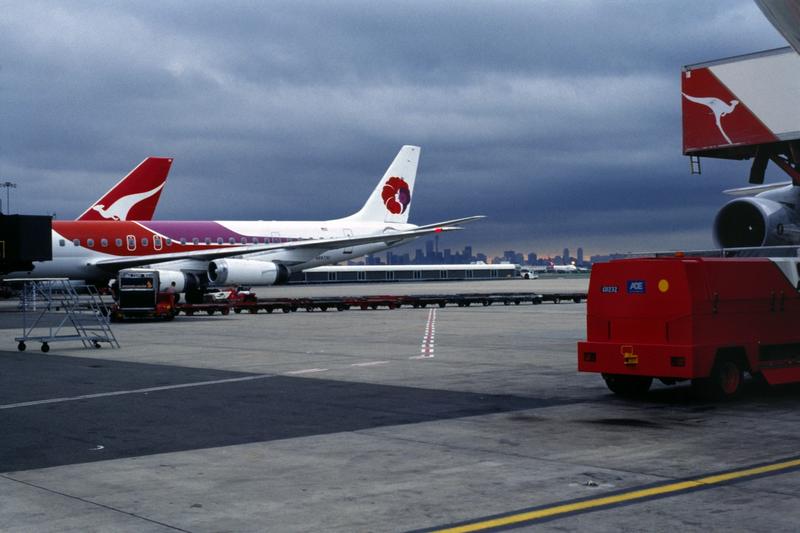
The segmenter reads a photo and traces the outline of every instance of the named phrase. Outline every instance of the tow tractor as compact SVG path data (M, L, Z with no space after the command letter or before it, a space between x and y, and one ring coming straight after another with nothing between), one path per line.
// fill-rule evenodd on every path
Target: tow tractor
M688 380L705 395L720 398L732 397L740 392L745 371L758 380L773 385L800 381L800 260L795 258L732 258L688 257L679 255L671 258L622 259L594 266L590 280L587 308L587 340L578 344L578 371L600 373L611 391L623 397L646 394L655 378L667 384Z

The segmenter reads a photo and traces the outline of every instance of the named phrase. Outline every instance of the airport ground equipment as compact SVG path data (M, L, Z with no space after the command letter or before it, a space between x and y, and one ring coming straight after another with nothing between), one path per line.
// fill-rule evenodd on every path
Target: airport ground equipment
M111 315L113 320L138 319L155 319L172 320L177 313L176 304L176 294L159 291L160 282L159 271L146 269L126 269L119 272L114 289L116 302L112 309Z
M22 312L22 335L14 339L18 342L18 350L25 351L28 342L40 342L42 352L49 352L51 342L80 340L85 347L101 348L101 343L107 343L112 347L120 347L109 324L109 311L95 287L91 285L76 284L64 278L60 279L33 279L24 281L20 299L20 308Z
M595 265L590 279L587 310L587 340L578 344L578 367L579 371L601 373L610 389L620 395L638 395L646 392L655 378L669 385L687 379L705 395L724 398L736 395L740 390L745 372L768 384L780 384L800 381L800 258L718 258L688 257L679 255L671 258L626 259Z

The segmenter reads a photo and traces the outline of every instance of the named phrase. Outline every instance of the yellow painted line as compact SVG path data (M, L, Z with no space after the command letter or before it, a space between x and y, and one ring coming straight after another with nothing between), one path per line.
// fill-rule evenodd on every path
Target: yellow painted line
M800 458L782 462L683 481L594 499L560 505L511 515L444 529L435 530L439 533L465 533L512 525L544 518L611 505L680 492L739 479L765 474L774 473L800 466Z

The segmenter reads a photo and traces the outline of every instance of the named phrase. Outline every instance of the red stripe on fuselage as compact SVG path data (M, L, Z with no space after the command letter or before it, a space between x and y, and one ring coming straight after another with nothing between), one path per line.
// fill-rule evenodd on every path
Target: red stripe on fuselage
M68 241L78 240L81 247L116 256L134 256L162 254L222 248L234 246L230 244L217 244L215 235L196 235L186 236L187 241L184 245L178 240L172 239L171 244L167 246L167 237L151 230L139 223L130 221L53 221L53 230L62 236ZM128 246L128 236L133 236L135 240L135 248L131 251ZM161 241L160 250L155 247L154 236L160 237ZM194 237L200 239L200 244L195 244L191 241ZM212 238L212 244L205 244L204 238ZM143 239L147 239L147 246L142 246ZM107 246L102 246L104 238L107 242ZM121 240L121 245L117 246L117 239ZM89 239L93 241L89 247Z

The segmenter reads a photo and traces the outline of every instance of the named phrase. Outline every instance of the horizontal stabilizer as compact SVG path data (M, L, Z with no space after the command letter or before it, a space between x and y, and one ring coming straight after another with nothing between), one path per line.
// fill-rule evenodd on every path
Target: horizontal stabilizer
M419 230L436 228L443 227L449 227L457 225L471 222L486 218L486 215L478 215L462 218L449 220L427 225L419 226L415 229Z

